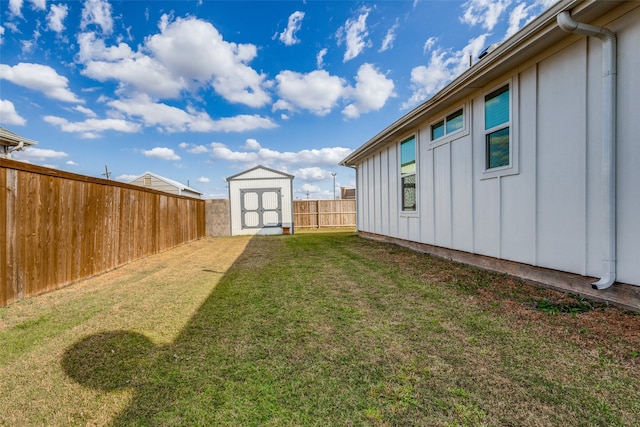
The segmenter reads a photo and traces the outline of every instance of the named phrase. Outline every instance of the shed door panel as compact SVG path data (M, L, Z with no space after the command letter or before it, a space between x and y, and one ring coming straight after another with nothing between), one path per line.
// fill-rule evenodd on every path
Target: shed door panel
M243 197L243 205L244 203L243 209L249 210L252 211L257 211L259 208L259 198L257 193L253 192L245 192L242 197Z
M241 190L241 199L242 229L251 228L280 227L282 224L281 189L247 189Z

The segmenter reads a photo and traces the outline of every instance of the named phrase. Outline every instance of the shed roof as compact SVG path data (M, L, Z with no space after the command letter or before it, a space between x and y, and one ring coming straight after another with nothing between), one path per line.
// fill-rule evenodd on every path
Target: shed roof
M29 146L37 144L37 142L23 137L3 127L0 127L0 141L3 145L12 146L18 146L22 142L24 146Z
M148 171L145 172L145 173L137 177L129 182L131 183L145 176L151 176L156 178L183 191L185 190L202 195L203 193L197 190L187 186L179 182L159 175Z
M342 166L352 167L378 149L418 129L422 122L430 116L442 112L475 91L520 65L562 40L571 37L580 37L565 32L558 27L556 20L557 14L570 9L573 18L582 22L591 22L624 2L620 1L573 0L560 0L537 18L532 21L504 42L490 51L481 59L430 98L397 120L361 146L340 162Z
M250 173L260 169L267 171L273 174L283 178L294 179L295 176L287 173L266 167L261 165L257 165L257 166L226 178L226 182L237 179L241 179L245 175L249 175Z

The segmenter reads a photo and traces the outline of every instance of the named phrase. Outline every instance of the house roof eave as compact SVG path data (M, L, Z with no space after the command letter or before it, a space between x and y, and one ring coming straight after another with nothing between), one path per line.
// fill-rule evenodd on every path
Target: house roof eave
M0 141L5 145L14 146L18 146L22 142L25 147L35 145L38 143L36 141L23 137L3 127L0 127Z

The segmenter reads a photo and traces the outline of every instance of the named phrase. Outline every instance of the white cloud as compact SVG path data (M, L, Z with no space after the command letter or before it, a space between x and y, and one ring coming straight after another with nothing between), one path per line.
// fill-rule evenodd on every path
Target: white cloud
M327 48L324 48L320 50L316 56L316 61L317 67L318 69L322 69L324 65L324 58L328 51Z
M262 147L261 146L257 140L252 138L250 138L246 140L244 145L243 148L250 150L258 150Z
M34 9L42 11L46 10L46 0L30 0L30 1L32 4Z
M65 102L80 103L84 102L80 99L68 89L68 79L60 75L51 67L39 64L31 63L20 63L12 67L4 64L0 64L0 77L10 81L15 84L21 86L44 93L47 97Z
M279 40L288 46L299 43L301 41L296 38L296 32L300 30L302 20L305 16L304 12L296 11L289 16L287 28L279 35Z
M278 125L268 118L262 117L258 115L239 115L234 117L222 118L217 120L212 124L211 131L234 132L242 132L250 130L276 128Z
M179 147L185 150L189 153L194 154L200 154L209 152L209 150L206 146L200 145L191 144L183 142L179 144Z
M460 18L461 22L466 23L472 26L479 24L488 31L492 31L502 14L506 11L507 7L511 4L512 0L469 0L463 4L464 12L462 17Z
M12 16L22 16L21 11L22 6L23 4L23 0L9 0L9 10Z
M197 180L197 182L202 183L209 183L210 181L210 179L206 177L202 176L204 177L199 177Z
M115 80L120 82L121 93L131 93L132 89L159 98L178 98L182 92L211 87L229 102L243 104L252 107L260 107L270 102L270 97L265 90L269 85L264 74L260 74L247 65L257 54L257 46L250 44L238 44L225 41L217 30L210 23L194 18L177 19L173 21L164 14L159 25L161 33L145 38L145 44L135 52L125 43L120 43L116 46L106 47L104 41L92 32L81 33L78 37L80 48L78 60L86 66L81 73L100 81Z
M5 29L4 27L0 25L0 44L1 46L4 42L4 37Z
M186 80L174 77L161 63L146 55L133 52L126 43L120 43L116 46L106 47L103 40L97 38L94 32L82 33L78 37L79 51L78 58L85 66L81 73L89 77L102 82L109 80L116 80L120 82L121 89L127 89L131 87L138 91L162 98L177 98L186 87Z
M322 196L329 197L329 192L324 191L317 185L307 183L301 184L301 186L294 190L296 198L307 199L305 198L310 198L314 199L323 198Z
M278 104L293 106L310 111L315 114L321 116L328 114L343 95L345 91L345 83L340 77L330 75L326 70L318 70L305 74L286 70L281 72L275 77L278 84L277 91L280 96L288 104Z
M395 96L394 89L394 84L392 80L387 78L384 74L375 69L373 65L366 63L359 68L356 78L357 83L350 96L356 101L350 104L342 111L344 115L350 118L356 118L365 113L381 109L385 104L389 97Z
M70 122L64 118L53 116L45 116L44 119L47 123L57 126L64 132L73 133L80 133L83 138L92 139L99 137L99 132L108 131L115 131L129 133L135 133L140 131L140 125L135 123L120 119L96 119L92 118L79 122Z
M48 28L53 31L57 33L61 33L64 29L64 20L66 19L68 12L68 6L64 4L55 5L53 3L50 7L50 11L47 17Z
M72 166L76 166L79 164L71 160L70 160L65 163L68 165Z
M438 40L438 38L436 37L431 37L426 40L424 45L423 46L423 52L425 53L431 50L435 44Z
M127 174L124 174L117 176L115 179L122 182L129 183L139 177L139 175Z
M79 112L89 117L93 118L97 117L96 113L94 112L90 109L83 106L78 105L78 106L73 107L74 110Z
M173 149L168 148L164 147L156 147L150 150L142 150L142 152L145 156L165 160L180 160L180 157L175 153Z
M11 125L25 126L26 120L18 114L13 103L8 100L4 100L0 99L0 123Z
M12 153L12 158L23 161L32 161L36 162L49 161L63 158L68 157L68 153L53 150L49 149L45 149L39 148L29 147L24 150Z
M81 29L85 30L88 26L93 25L99 26L104 34L110 34L113 29L113 20L111 14L111 6L109 2L105 0L86 0L82 12Z
M262 147L258 143L259 149L252 148L250 151L233 151L227 145L220 143L211 143L213 157L218 159L241 163L247 167L254 166L258 164L268 164L272 167L286 170L291 168L296 165L307 168L317 166L317 167L326 166L334 167L344 158L351 153L351 149L339 147L324 148L318 149L306 149L295 152L281 152Z
M225 41L220 33L210 23L193 18L179 19L171 23L165 14L160 23L161 33L148 38L146 44L156 57L173 75L202 84L211 82L216 92L231 102L244 104L253 107L261 107L271 100L263 88L265 76L258 73L247 65L257 54L257 46L250 44L238 44Z
M511 12L509 18L509 26L505 35L505 39L508 38L517 32L520 28L520 23L528 17L528 9L524 3L519 3Z
M344 62L351 60L358 56L369 43L366 39L368 35L366 20L370 11L368 8L363 8L356 19L350 19L345 22L344 26L339 29L337 34L339 43L340 45L343 40L346 44L346 50L343 59Z
M135 98L117 100L108 102L109 106L130 117L141 119L146 127L157 127L167 132L181 132L185 131L198 132L208 132L213 131L236 132L258 129L265 129L277 127L275 123L269 119L254 115L242 115L214 120L205 111L198 111L192 108L185 110L162 103L157 103L145 95L140 95Z
M309 181L320 181L331 177L331 172L326 170L319 167L305 167L297 169L292 174L298 179Z
M379 51L382 52L387 50L393 48L393 43L395 40L396 36L396 32L399 26L398 22L396 20L396 22L387 32L380 48Z
M402 108L410 108L427 99L464 71L469 67L469 56L476 57L483 48L486 42L487 34L483 34L471 40L463 49L456 51L445 50L438 48L432 51L430 60L428 66L419 66L412 69L411 74L411 85L413 92L410 98L407 102L403 103Z

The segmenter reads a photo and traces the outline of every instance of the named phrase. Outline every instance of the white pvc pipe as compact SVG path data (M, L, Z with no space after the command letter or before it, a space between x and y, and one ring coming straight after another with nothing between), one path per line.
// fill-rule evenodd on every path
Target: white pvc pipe
M599 38L602 42L603 78L602 111L602 170L603 192L603 215L604 225L603 241L604 251L603 266L604 272L600 280L592 284L593 289L605 289L614 284L616 277L616 127L617 115L616 111L617 75L616 63L617 51L616 37L613 32L605 28L577 22L572 19L569 11L564 11L557 16L557 23L562 30Z

